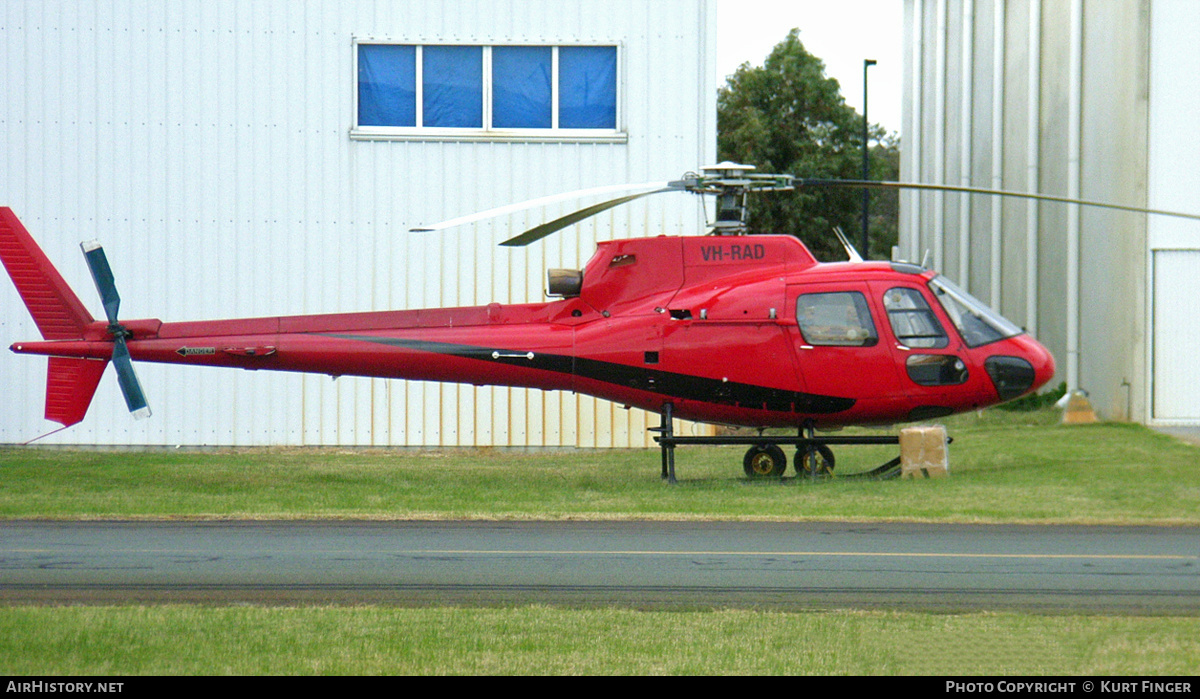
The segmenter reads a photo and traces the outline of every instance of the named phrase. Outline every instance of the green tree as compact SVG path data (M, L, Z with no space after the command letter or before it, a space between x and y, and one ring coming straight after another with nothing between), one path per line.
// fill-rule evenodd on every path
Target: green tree
M758 172L788 173L800 178L861 179L862 173L862 116L846 104L836 80L826 76L823 62L806 51L799 38L799 29L794 29L772 51L761 68L744 63L718 92L718 158L755 165ZM804 241L818 259L833 261L846 258L832 230L840 226L854 242L860 239L862 189L839 187L808 187L792 193L755 195L750 199L750 226L755 232L793 235ZM873 190L871 196L871 256L887 258L897 238L896 193ZM872 179L896 180L899 162L897 140L876 124L870 127Z

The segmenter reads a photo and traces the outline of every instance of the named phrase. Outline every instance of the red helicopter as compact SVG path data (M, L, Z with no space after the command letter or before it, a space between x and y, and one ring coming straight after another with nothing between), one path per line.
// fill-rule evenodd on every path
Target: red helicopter
M746 234L746 195L813 185L906 186L895 183L803 180L787 175L750 174L751 166L724 163L673 182L603 189L627 192L530 230L502 244L525 245L601 211L652 193L682 191L716 196L712 235L643 237L602 242L583 270L549 270L549 301L541 303L190 322L118 319L120 299L103 249L96 242L82 245L108 320L95 321L13 213L0 207L0 256L44 339L12 344L13 352L49 356L45 417L66 427L83 420L106 365L112 361L128 407L137 417L150 414L130 360L155 362L524 387L579 392L662 414L659 432L664 479L674 481L674 447L686 444L748 444L743 466L749 476L781 477L788 464L781 445L797 447L796 472L814 475L831 473L834 463L830 444L897 443L897 437L817 436L815 429L924 420L1001 403L1036 390L1055 376L1054 359L1037 341L942 276L912 263L864 261L839 232L851 261L821 264L796 237ZM797 435L689 437L672 433L673 417L724 425L795 428ZM434 230L517 209L505 207L418 230ZM894 475L898 457L868 475ZM1042 195L967 189L971 191L1067 201Z

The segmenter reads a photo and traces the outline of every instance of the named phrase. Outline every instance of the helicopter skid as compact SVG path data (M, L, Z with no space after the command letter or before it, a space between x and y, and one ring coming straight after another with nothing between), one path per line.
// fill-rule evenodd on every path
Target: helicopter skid
M798 436L752 436L740 435L718 436L679 436L663 435L653 437L664 452L664 458L671 464L674 460L673 452L675 447L692 445L709 446L754 446L779 445L795 446L798 451L833 445L868 445L899 444L899 436L864 436L860 437L844 436L819 437L809 438ZM889 479L899 474L900 458L897 457L870 471L838 476L843 478ZM653 428L657 431L662 428Z
M796 473L815 479L819 477L832 475L833 467L832 454L829 450L829 445L899 445L899 436L892 435L870 436L816 436L810 426L800 428L803 434L793 435L760 435L676 436L673 429L673 406L669 403L663 406L661 425L648 431L660 433L653 439L660 445L662 460L662 478L672 484L676 483L674 450L678 446L696 445L703 446L749 446L752 451L756 448L766 449L783 445L797 447ZM901 458L897 456L880 466L868 471L843 475L842 478L887 480L897 477L900 472ZM825 466L804 467L800 463L800 455L805 453L812 464L817 464L818 452L823 452L822 458L826 459ZM774 475L781 476L786 467L782 465Z

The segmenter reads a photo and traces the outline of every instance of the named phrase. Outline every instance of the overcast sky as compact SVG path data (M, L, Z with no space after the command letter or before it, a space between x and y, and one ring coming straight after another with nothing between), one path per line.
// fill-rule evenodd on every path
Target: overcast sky
M872 58L879 63L869 69L869 120L895 132L900 132L902 63L903 0L718 0L718 77L721 82L743 62L761 65L774 46L794 27L801 29L800 37L806 49L825 63L827 75L838 80L847 103L861 113L863 93L863 60Z

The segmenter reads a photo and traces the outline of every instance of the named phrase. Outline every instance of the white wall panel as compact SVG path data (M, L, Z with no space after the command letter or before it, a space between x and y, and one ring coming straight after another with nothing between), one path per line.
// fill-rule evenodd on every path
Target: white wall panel
M1149 113L1148 206L1155 208L1200 213L1195 194L1200 188L1200 175L1190 157L1200 149L1200 137L1195 130L1195 116L1200 109L1200 89L1196 88L1200 71L1200 56L1193 45L1200 32L1200 15L1194 3L1183 0L1154 0L1151 10L1150 101ZM1200 396L1195 389L1200 379L1200 335L1196 330L1195 296L1200 289L1200 226L1194 222L1154 216L1147 223L1152 261L1149 313L1153 323L1153 353L1146 372L1153 391L1148 419L1159 424L1200 424Z
M1154 307L1153 397L1151 418L1158 424L1200 424L1200 401L1196 397L1196 388L1200 383L1200 363L1196 359L1200 346L1200 332L1195 321L1195 300L1200 293L1200 249L1187 250L1157 250L1153 251Z
M495 244L567 205L433 235L407 232L414 225L573 188L672 178L715 159L714 4L708 0L476 0L392 2L388 0L182 0L168 3L121 0L0 0L0 67L5 97L0 103L0 205L11 205L94 314L99 305L77 244L82 239L101 238L117 276L124 318L157 317L166 321L540 301L545 267L582 266L600 238L698 231L696 203L669 197L617 211L520 251ZM86 421L46 441L89 444L645 445L645 417L589 398L522 390L175 367L137 365L155 414L148 422L130 420L111 376L103 380ZM473 143L352 141L355 36L450 42L613 42L621 45L622 113L629 143ZM1 353L0 377L7 400L0 409L0 443L25 441L55 427L41 419L46 360ZM39 336L11 285L0 283L0 331L6 343Z

